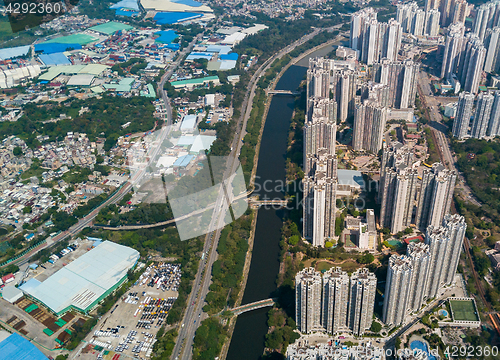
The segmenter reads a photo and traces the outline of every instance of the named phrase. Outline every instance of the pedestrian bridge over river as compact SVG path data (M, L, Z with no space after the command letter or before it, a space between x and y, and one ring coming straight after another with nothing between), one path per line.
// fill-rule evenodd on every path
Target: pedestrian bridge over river
M243 313L261 308L266 307L273 306L275 302L275 299L271 298L263 300L239 306L235 308L229 309L227 310L232 311L234 315L239 315Z

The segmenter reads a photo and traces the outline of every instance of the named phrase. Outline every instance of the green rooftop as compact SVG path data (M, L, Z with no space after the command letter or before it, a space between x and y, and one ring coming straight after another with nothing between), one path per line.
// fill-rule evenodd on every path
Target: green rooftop
M92 36L85 34L81 33L79 34L74 34L55 38L42 43L42 44L53 43L75 44L85 45L94 41L98 40L98 39Z
M153 98L156 98L156 93L152 84L147 84L148 92L142 91L140 93L141 97L142 96Z
M135 27L129 25L117 22L109 22L91 27L89 29L94 31L108 35L114 34L116 32L122 30L129 30L134 28Z
M179 81L176 81L170 82L173 87L177 86L192 85L203 84L204 82L215 81L219 81L219 80L218 76L210 76L206 77Z

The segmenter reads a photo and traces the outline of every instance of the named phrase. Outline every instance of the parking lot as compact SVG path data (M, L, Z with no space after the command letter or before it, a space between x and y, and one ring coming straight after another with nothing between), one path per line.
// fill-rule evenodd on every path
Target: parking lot
M181 276L181 270L178 264L161 263L151 265L147 268L136 283L99 322L94 328L92 333L87 336L86 340L88 344L79 355L77 359L117 359L116 355L125 355L129 357L146 359L150 357L156 338L156 334L165 321L172 306L178 295L177 291Z

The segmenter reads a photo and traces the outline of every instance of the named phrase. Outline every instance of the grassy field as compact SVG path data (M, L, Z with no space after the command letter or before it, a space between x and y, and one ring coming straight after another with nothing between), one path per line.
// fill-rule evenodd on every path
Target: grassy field
M450 300L450 305L453 315L454 320L463 321L479 321L478 314L477 316L473 300Z
M349 273L351 273L355 271L362 266L354 261L355 260L347 260L347 261L341 264L333 264L329 262L325 261L320 261L317 263L315 267L317 271L321 271L325 270L325 271L333 267L340 267L345 271Z

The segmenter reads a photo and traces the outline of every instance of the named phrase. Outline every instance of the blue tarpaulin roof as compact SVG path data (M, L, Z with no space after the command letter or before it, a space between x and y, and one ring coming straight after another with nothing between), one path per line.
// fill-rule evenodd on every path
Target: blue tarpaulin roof
M64 43L46 43L44 44L36 44L35 47L35 52L42 52L46 54L50 54L55 53L62 52L66 51L70 49L80 49L83 47L79 44L73 43L68 44Z
M180 46L178 43L171 43L166 46L169 49L175 50L179 50Z
M161 25L168 24L176 24L174 23L190 20L204 16L202 15L204 14L185 12L158 12L154 17L154 21Z
M137 0L123 0L109 7L112 9L121 9L125 8L126 9L130 9L139 11L139 7L138 2Z
M39 57L42 62L46 65L48 66L57 65L71 65L71 63L67 57L61 52L57 53L47 54L40 54Z
M160 31L155 33L155 35L159 35L159 37L154 40L157 42L166 43L170 43L175 39L178 37L178 36L174 30L168 30L164 31Z
M47 357L31 343L27 340L21 336L16 333L14 333L0 343L0 360L47 360Z
M0 49L0 58L1 60L5 60L14 58L27 55L28 52L30 48L29 44L25 46L22 46L6 48Z
M181 157L180 157L174 162L173 166L184 167L186 167L194 157L193 155L185 155Z
M231 53L227 54L220 54L219 56L221 60L237 60L238 58L238 54L236 53Z
M202 3L192 0L171 0L172 2L189 6L194 7L199 7L203 5Z

